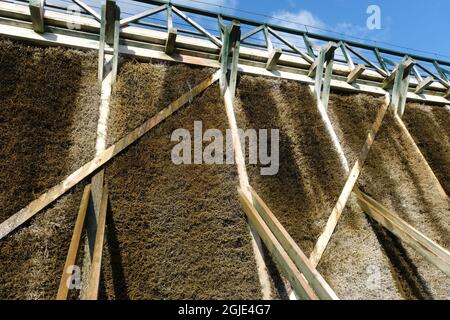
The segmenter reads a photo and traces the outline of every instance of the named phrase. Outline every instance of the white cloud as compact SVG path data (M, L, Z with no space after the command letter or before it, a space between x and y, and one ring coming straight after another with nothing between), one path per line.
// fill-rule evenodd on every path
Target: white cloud
M296 29L305 30L310 32L328 35L340 38L345 36L378 41L386 41L389 37L389 27L386 27L381 30L370 30L364 25L358 25L347 22L341 22L334 25L329 25L309 11L305 10L302 10L298 12L291 12L284 10L276 12L271 16L275 17L270 22L274 24Z
M275 18L270 21L274 24L296 29L301 28L305 31L305 25L308 30L312 31L318 31L317 29L326 29L327 25L321 20L310 12L306 10L302 10L296 13L291 12L283 10L284 11L279 11L272 15ZM312 30L309 28L310 26Z

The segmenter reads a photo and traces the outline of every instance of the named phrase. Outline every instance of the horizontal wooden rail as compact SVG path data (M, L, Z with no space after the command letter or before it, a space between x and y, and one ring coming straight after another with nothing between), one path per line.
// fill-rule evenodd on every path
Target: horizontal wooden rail
M301 299L310 300L318 300L319 298L303 276L297 268L295 264L281 245L247 197L239 187L238 191L241 205L249 220L252 223L271 254L278 263L283 273L289 281L295 292Z
M250 186L250 190L253 201L253 205L276 238L300 271L314 290L319 298L323 300L338 300L338 297L326 281L311 264L308 258L299 247L275 216L269 208L254 190Z
M423 256L426 260L434 265L444 272L448 276L450 276L450 253L445 249L427 237L403 220L397 215L389 210L372 198L364 193L356 186L353 191L364 211L375 220L395 235L401 240L410 246Z
M167 107L135 129L117 142L96 156L95 158L84 165L55 186L9 218L0 225L0 240L57 199L77 184L104 165L118 154L127 148L148 132L151 129L163 121L192 99L218 80L222 71L219 70L176 100Z
M84 190L81 202L72 237L66 260L63 270L63 275L62 275L57 295L56 300L66 300L68 295L69 287L69 282L71 278L71 268L76 265L76 261L78 256L80 246L80 242L83 229L85 224L85 220L89 205L91 190L91 186L87 185Z

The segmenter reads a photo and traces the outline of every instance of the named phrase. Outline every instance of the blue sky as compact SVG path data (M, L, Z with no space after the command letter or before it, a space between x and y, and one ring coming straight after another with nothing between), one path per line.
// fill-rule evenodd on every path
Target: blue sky
M172 3L181 3L193 6L199 6L208 10L234 14L238 16L252 18L256 20L274 22L292 27L302 28L301 26L269 18L267 16L275 17L324 29L354 37L378 41L380 46L385 47L390 46L380 42L385 42L396 45L443 55L438 58L445 60L450 60L450 42L447 37L450 27L450 20L448 16L450 9L450 0L431 0L427 1L417 0L368 0L260 0L256 1L242 0L198 0L204 3L186 0L173 0ZM381 10L381 30L369 30L366 26L366 21L369 16L366 12L369 5L378 5ZM324 33L325 31L313 28L308 29L317 33ZM266 16L253 15L238 10L249 11ZM430 54L415 52L422 55L435 56ZM215 5L210 6L203 4L207 2ZM408 51L401 48L396 48L400 51ZM335 37L342 37L337 33Z

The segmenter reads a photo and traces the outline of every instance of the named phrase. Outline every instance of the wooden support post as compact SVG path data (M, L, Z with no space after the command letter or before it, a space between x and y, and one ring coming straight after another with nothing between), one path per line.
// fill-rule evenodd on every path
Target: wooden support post
M380 52L379 52L378 48L375 48L374 51L374 53L381 67L386 73L387 74L389 74L389 69L387 67L383 57L382 57Z
M101 17L100 26L99 43L99 47L98 68L98 78L101 85L104 75L105 48L106 26L106 6L103 4L101 7Z
M116 27L115 24L117 12L117 8L116 1L114 0L106 0L106 15L105 36L105 41L107 44L112 46L114 43L114 36Z
M104 235L106 223L106 218L108 206L108 191L106 187L104 187L102 195L99 215L97 223L97 230L96 234L94 251L90 270L90 274L86 297L87 300L97 300L98 294L98 290L100 281L101 265L103 249L104 241Z
M383 106L378 112L376 118L367 135L365 143L356 162L351 170L343 189L334 208L333 209L327 222L325 229L319 238L310 256L310 260L313 267L317 267L318 264L329 242L350 195L358 179L375 138L384 118L389 105L389 100L386 96L386 101Z
M350 73L347 78L347 83L351 84L353 83L364 73L366 69L365 65L361 64L358 64Z
M266 69L270 71L271 70L275 69L282 54L282 49L278 48L275 48L270 52L267 63L266 64Z
M315 61L311 66L309 72L310 77L315 77L315 83L314 92L318 103L322 104L326 111L328 105L330 88L331 86L331 79L333 68L333 60L335 51L338 47L337 43L331 42L327 46L323 48L319 51L319 55ZM324 68L325 70L325 76L324 73Z
M317 295L297 268L295 264L270 230L251 203L246 194L239 188L238 190L239 194L239 198L243 209L249 220L255 227L258 233L265 244L268 250L277 262L286 278L288 279L295 292L301 299L310 300L318 300Z
M218 71L180 97L164 109L128 134L117 142L96 156L90 161L74 172L58 184L50 189L16 213L0 224L0 240L21 225L27 221L43 209L56 200L84 179L102 167L109 161L139 139L149 131L171 115L219 79L221 72Z
M238 68L240 49L241 35L240 23L233 21L230 34L230 41L232 48L233 53L232 58L230 74L230 83L229 83L231 95L233 97L235 96L236 86L237 84Z
M68 296L69 286L72 274L72 270L73 266L75 266L79 251L81 237L85 222L86 215L88 210L90 200L90 196L91 190L90 185L87 185L84 190L80 206L75 224L71 241L63 271L57 295L56 300L66 300Z
M430 76L420 82L416 88L415 93L417 94L421 94L434 82L434 78Z
M30 13L31 17L32 27L35 32L42 33L44 32L44 4L45 0L29 0L29 5Z
M307 257L292 238L265 203L254 190L250 187L253 205L256 210L289 256L295 264L298 269L304 276L319 298L323 300L338 300L337 296L328 284L312 265Z
M391 88L391 105L393 112L397 114L402 118L405 108L410 78L411 68L415 65L415 61L409 57L405 57L402 62L398 65L396 70L385 80L383 88L387 89Z
M450 276L450 253L445 249L433 241L411 226L394 213L390 211L372 198L365 194L356 185L353 191L365 213L367 214L395 235L401 240L410 246L423 256L426 260L434 265L444 272L448 276Z
M171 55L174 51L176 46L177 30L176 28L171 28L168 30L168 34L165 46L165 53Z

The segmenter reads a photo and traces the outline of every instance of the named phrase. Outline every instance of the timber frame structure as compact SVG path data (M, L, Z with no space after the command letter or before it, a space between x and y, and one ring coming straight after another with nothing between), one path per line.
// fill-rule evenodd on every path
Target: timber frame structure
M244 211L247 215L264 299L271 298L261 245L261 240L282 270L292 289L291 299L339 299L316 269L351 193L355 195L363 211L421 254L425 259L450 276L450 253L415 229L358 188L357 181L374 140L387 112L393 112L405 135L415 144L401 120L407 101L425 102L441 106L450 105L450 62L442 61L296 30L202 10L158 0L136 0L147 5L148 9L131 17L121 18L120 6L113 0L105 0L99 13L81 0L72 0L81 9L81 14L73 15L62 11L68 8L46 5L45 0L14 1L0 1L0 36L39 44L98 50L99 54L98 77L101 84L101 100L95 157L61 182L5 221L0 224L0 239L5 237L84 179L89 178L91 182L84 191L58 293L56 299L67 299L68 267L73 265L80 248L81 234L85 228L88 236L88 273L81 299L97 299L109 192L104 182L104 165L215 82L219 81L232 134L239 179L239 197ZM309 85L317 100L317 106L329 134L338 151L341 165L348 174L347 180L325 228L309 258L301 250L265 203L250 186L238 134L233 102L239 72L298 81ZM144 60L155 59L217 68L215 73L107 149L104 135L111 92L116 79L120 55L131 56ZM354 166L350 168L327 113L330 89L349 92L362 92L386 97L384 107L380 109L367 135L366 141ZM217 20L217 34L212 33L191 18L190 14ZM162 12L167 12L167 25L152 24L140 20ZM174 28L173 20L175 14L197 31ZM251 37L259 32L263 34L266 46L250 42ZM305 48L295 45L289 38L296 37L303 42ZM284 43L284 48L275 47L272 38ZM448 197L438 180L434 179L444 197ZM245 27L251 29L246 34L240 31ZM426 169L434 177L432 170L428 165Z

